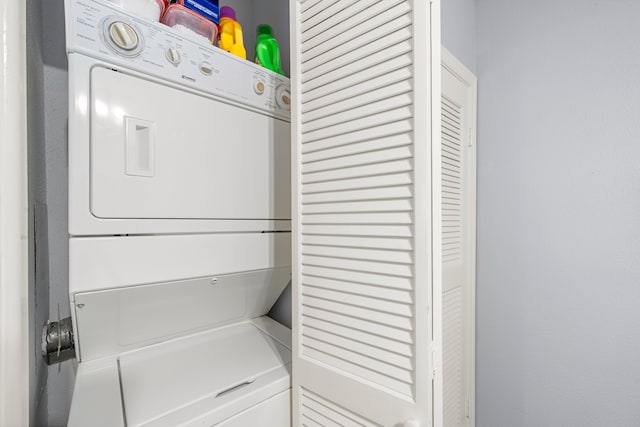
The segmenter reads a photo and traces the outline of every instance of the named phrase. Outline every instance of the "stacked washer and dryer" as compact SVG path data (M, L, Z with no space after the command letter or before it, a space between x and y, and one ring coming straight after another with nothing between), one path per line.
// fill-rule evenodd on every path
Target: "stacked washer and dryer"
M66 33L69 62L69 288L78 363L69 426L161 426L200 425L281 427L290 425L290 330L265 316L291 278L289 86L288 79L178 33L168 27L141 19L101 0L66 0Z

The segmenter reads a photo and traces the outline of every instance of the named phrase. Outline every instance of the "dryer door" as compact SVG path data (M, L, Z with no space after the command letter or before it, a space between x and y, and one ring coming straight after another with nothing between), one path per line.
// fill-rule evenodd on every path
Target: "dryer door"
M209 98L103 67L94 67L91 72L90 143L90 211L96 218L111 219L290 219L289 150L289 123Z

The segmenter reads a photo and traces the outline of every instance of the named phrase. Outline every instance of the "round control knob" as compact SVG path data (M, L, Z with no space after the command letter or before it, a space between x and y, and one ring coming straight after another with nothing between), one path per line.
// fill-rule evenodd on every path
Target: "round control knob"
M289 89L281 85L276 92L276 102L281 109L287 110L291 110L291 95Z
M202 61L199 66L200 72L204 75L208 76L212 75L213 71L213 68L211 64L207 61Z
M137 33L132 26L127 23L120 21L115 21L109 27L109 35L112 42L119 48L125 51L134 51L138 46L139 42L139 38Z
M180 53L176 48L172 47L171 47L166 50L165 54L166 58L169 62L175 66L176 66L180 63L182 58Z
M138 56L144 49L144 39L143 34L134 23L124 20L119 16L108 16L101 22L102 32L102 39L109 48L119 55L132 58Z
M265 89L265 85L263 81L256 81L254 85L254 90L258 95L262 95L264 93Z

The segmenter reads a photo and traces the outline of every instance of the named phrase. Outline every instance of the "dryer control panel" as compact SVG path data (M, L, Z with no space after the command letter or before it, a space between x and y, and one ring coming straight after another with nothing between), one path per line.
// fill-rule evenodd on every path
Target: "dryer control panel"
M173 28L128 14L117 6L97 0L65 0L67 51L80 53L214 95L270 114L289 122L291 102L289 79L257 65L232 55L209 44L205 38L187 30Z

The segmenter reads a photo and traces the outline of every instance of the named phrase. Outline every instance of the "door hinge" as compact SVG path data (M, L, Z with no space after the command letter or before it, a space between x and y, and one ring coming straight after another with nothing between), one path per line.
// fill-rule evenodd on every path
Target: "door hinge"
M470 409L470 398L469 395L466 401L466 418L470 419L471 418Z
M433 342L432 343L432 381L437 376L437 372L442 370L442 355L441 348L438 346Z

